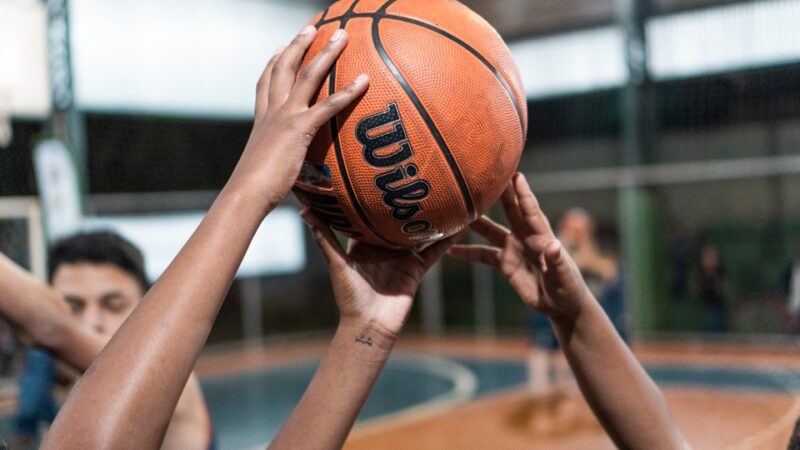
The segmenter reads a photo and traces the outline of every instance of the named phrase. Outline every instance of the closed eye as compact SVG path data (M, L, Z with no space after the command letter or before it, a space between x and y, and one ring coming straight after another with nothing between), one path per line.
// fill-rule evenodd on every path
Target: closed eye
M72 295L65 295L64 297L66 302L69 306L73 314L78 314L82 312L86 305L86 301L80 297Z
M124 295L121 292L115 291L104 294L100 299L100 304L106 309L112 312L119 312L123 311L127 308L130 303L129 299Z

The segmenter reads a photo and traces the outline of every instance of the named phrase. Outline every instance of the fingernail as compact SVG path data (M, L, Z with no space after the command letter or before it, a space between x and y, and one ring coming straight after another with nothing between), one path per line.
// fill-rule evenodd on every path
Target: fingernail
M282 52L286 49L286 45L280 45L276 50L274 54L276 55L281 53Z
M300 35L306 35L316 31L316 28L314 26L310 25L307 25L300 33Z
M364 74L360 74L354 81L354 84L360 84L364 83L369 79L368 75Z
M330 41L333 42L337 41L342 38L345 34L345 33L344 29L337 29L336 31L331 37Z

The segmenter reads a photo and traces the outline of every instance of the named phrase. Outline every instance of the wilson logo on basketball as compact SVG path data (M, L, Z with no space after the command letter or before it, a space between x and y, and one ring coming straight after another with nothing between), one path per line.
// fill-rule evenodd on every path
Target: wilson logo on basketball
M359 122L356 128L356 137L363 146L363 156L367 163L376 168L393 168L375 177L375 185L383 193L382 198L384 203L392 212L392 217L403 224L402 230L406 235L424 238L435 232L430 222L423 220L412 220L421 210L419 203L429 195L431 190L428 182L418 178L419 170L416 164L408 161L413 157L413 151L409 141L396 103L390 103L385 111L368 117Z

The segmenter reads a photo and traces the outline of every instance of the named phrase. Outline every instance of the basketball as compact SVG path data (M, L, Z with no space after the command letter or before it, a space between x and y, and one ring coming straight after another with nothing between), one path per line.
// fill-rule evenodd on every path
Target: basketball
M353 238L385 247L416 247L456 234L488 210L501 194L518 166L527 133L527 102L521 79L508 47L492 26L476 13L454 0L342 0L330 6L311 21L318 29L318 37L305 56L304 65L311 61L338 28L346 29L350 41L318 93L317 103L350 84L361 72L370 75L370 88L363 98L323 127L310 147L294 191L299 200L333 228Z

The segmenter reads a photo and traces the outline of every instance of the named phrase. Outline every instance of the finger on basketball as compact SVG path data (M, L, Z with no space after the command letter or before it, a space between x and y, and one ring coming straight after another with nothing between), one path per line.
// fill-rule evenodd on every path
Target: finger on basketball
M285 103L295 83L297 72L303 57L316 36L316 28L310 25L302 30L282 53L272 68L269 93L269 104L270 108L280 107Z
M361 74L346 88L330 96L313 106L308 112L308 116L314 127L319 127L326 123L337 114L349 106L367 91L369 84L369 77L365 74Z
M257 83L256 94L255 117L258 118L262 117L267 111L269 102L269 94L271 77L273 68L278 59L286 46L282 46L277 49L275 54L270 59L265 69L262 73Z
M329 41L323 48L311 61L308 65L301 69L297 76L297 80L292 93L292 101L298 106L308 106L318 90L320 85L328 75L333 64L347 45L348 36L344 29L339 29L334 32Z
M431 245L419 253L420 256L424 264L426 270L432 266L445 254L453 247L455 243L460 241L467 232L463 231L447 238L439 241Z
M506 239L510 232L509 230L485 216L483 216L471 224L471 229L484 238L494 246L502 247Z

